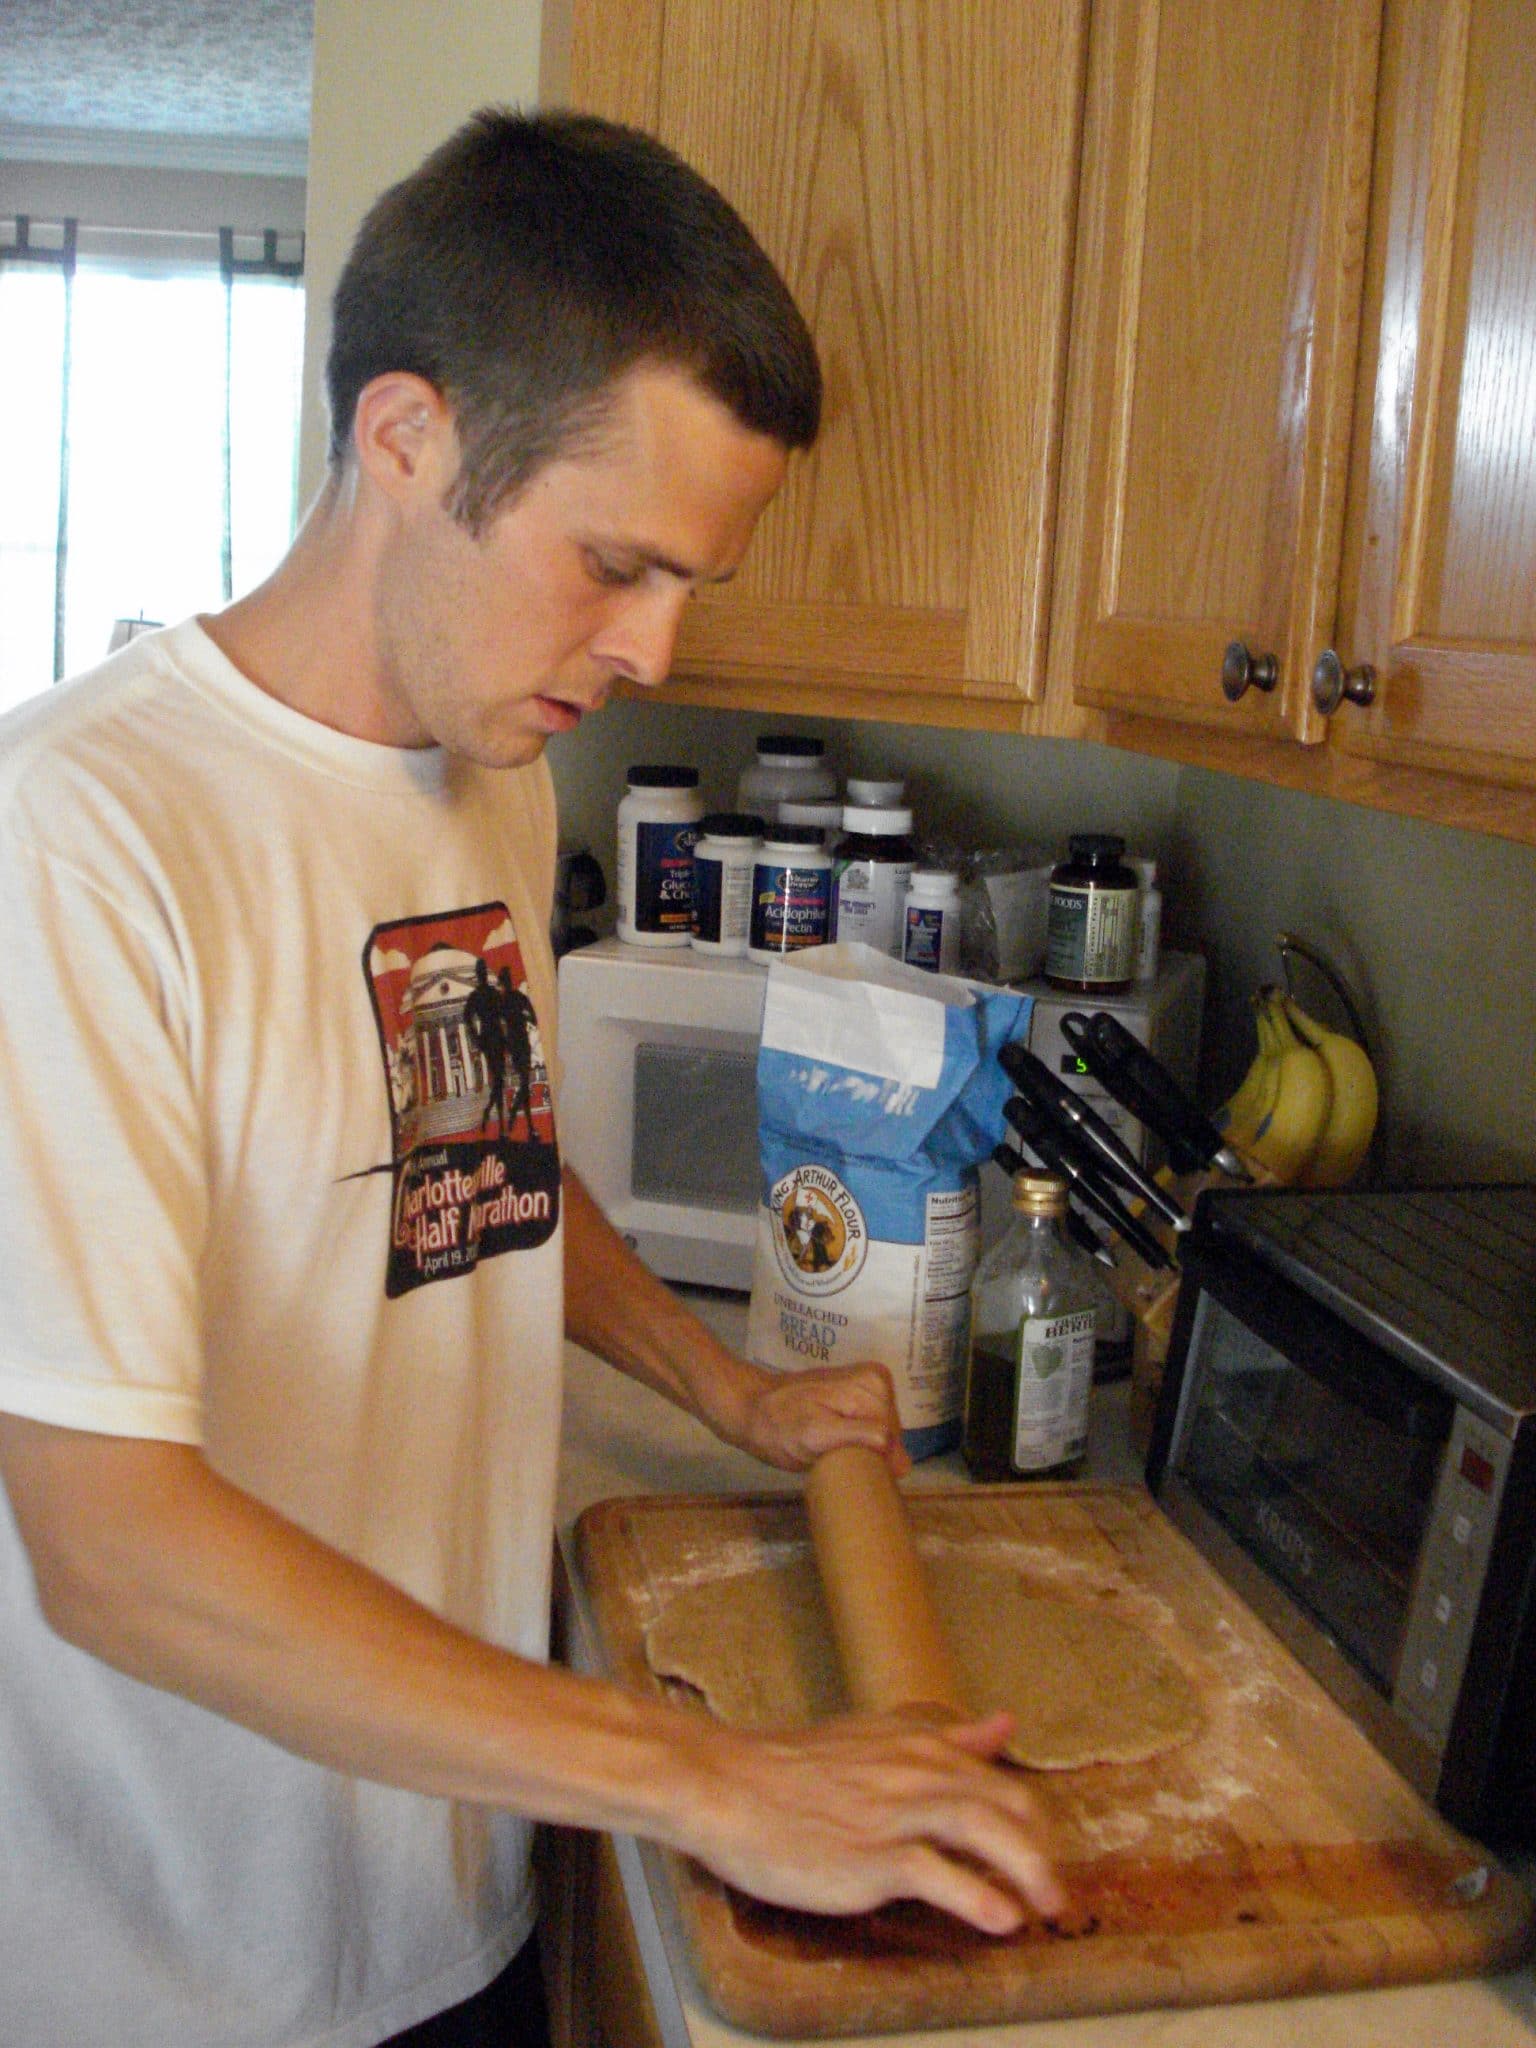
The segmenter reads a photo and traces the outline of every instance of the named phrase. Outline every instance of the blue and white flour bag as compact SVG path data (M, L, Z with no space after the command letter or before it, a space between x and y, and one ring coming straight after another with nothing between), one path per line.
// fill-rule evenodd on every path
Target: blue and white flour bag
M1031 998L908 967L862 942L813 949L769 967L757 1075L762 1190L755 1241L747 1350L762 1365L789 1370L878 1360L893 1374L906 1447L918 1459L952 1446L959 1438L969 1331L969 1290L979 1248L979 1168L1005 1133L1003 1107L1012 1089L996 1055L1002 1045L1027 1033Z

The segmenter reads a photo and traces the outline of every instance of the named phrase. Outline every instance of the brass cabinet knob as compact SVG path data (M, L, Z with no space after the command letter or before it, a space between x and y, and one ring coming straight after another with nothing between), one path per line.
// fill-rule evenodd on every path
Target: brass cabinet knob
M1368 707L1375 699L1376 671L1367 663L1347 671L1336 652L1330 648L1320 654L1312 672L1311 685L1313 700L1319 712L1326 717L1332 715L1343 700Z
M1278 681L1278 664L1273 654L1252 655L1244 642L1234 641L1227 646L1222 666L1221 683L1223 693L1230 702L1236 703L1251 686L1267 693L1273 691Z

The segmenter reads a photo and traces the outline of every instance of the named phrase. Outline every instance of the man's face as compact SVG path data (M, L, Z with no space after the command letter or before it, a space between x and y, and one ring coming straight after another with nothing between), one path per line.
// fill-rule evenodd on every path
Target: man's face
M750 430L681 370L645 366L621 380L610 419L593 445L552 461L473 535L444 509L443 479L424 470L424 488L404 501L384 552L376 600L378 663L370 737L393 746L443 745L486 766L512 766L535 759L551 735L570 730L605 701L616 678L653 685L665 679L683 607L696 586L734 573L760 514L783 479L786 457L778 442Z

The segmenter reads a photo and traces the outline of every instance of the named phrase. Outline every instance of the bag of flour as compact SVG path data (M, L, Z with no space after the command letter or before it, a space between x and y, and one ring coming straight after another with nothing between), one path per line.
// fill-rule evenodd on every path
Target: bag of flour
M747 1350L758 1363L782 1369L879 1360L894 1376L906 1448L916 1459L958 1442L968 1339L969 1289L977 1254L979 1215L978 1169L1004 1134L1003 1106L1012 1088L996 1056L1001 1045L1027 1034L1031 998L909 968L864 944L838 944L769 967L757 1077L763 1190L755 1242Z

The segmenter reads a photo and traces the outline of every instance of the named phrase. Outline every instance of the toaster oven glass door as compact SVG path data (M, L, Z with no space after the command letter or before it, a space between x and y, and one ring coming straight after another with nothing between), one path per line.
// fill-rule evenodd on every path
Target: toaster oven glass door
M1207 1281L1197 1300L1183 1379L1190 1394L1173 1459L1178 1477L1233 1540L1304 1607L1380 1692L1391 1695L1407 1626L1413 1586L1454 1414L1453 1403L1302 1295L1269 1277L1220 1300Z

